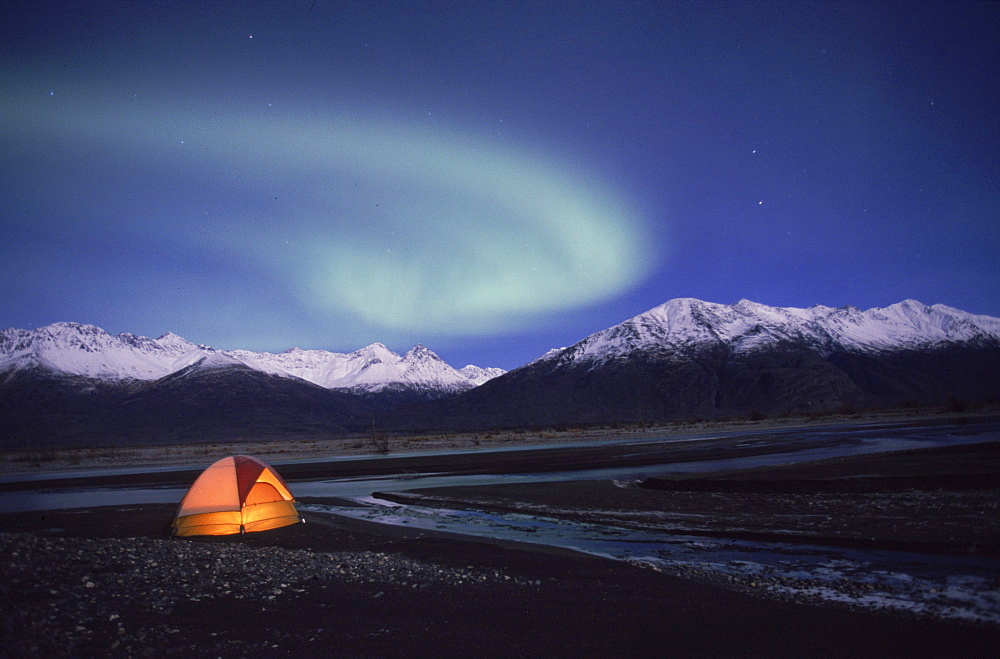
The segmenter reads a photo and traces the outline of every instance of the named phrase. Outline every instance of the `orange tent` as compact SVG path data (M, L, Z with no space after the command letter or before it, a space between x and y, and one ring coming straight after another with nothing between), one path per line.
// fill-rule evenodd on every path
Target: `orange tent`
M236 455L219 460L207 468L194 482L182 500L172 525L174 536L200 535L223 535L267 530L304 521L298 515L293 497L283 479L266 463L250 456Z

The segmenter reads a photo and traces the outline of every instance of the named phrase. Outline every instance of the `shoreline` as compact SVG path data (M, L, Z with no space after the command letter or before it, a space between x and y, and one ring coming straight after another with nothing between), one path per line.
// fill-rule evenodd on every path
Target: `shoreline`
M987 656L995 650L1000 624L950 617L933 584L917 579L907 587L929 604L923 608L898 606L906 592L890 572L875 583L841 577L822 593L805 576L757 571L716 571L703 557L679 564L605 558L560 546L464 535L403 524L389 525L299 508L307 523L246 535L170 539L166 530L177 504L121 505L0 515L0 626L8 651L24 656L157 656L179 652L216 656L470 656L753 655L770 656ZM488 511L506 508L527 515L555 515L608 525L659 525L669 532L710 530L726 538L743 530L800 534L784 538L807 547L819 536L873 537L875 551L898 536L916 542L953 533L957 552L970 537L991 545L982 558L992 561L1000 534L1000 489L964 492L961 474L1000 474L998 442L842 458L677 479L648 488L602 480L426 490L450 509L463 504ZM954 492L908 491L923 478L936 488L943 473ZM970 500L987 518L956 515ZM995 599L998 582L971 593ZM882 604L858 606L873 596ZM902 492L881 493L885 483Z
M798 428L811 429L828 425L863 426L867 425L969 422L997 417L996 411L967 413L899 410L856 414L755 420L680 422L643 427L526 431L494 431L470 433L438 433L392 436L388 440L387 450L383 451L380 440L362 437L320 439L310 438L236 442L208 442L196 444L86 448L47 448L0 452L0 476L27 476L87 470L148 468L153 469L179 469L206 466L220 457L236 454L253 455L271 464L332 459L403 457L429 453L451 451L483 452L500 449L526 448L612 441L639 441L661 437L749 432L786 431Z
M439 656L607 655L658 656L668 654L799 656L941 655L956 652L984 656L996 648L997 626L892 612L860 611L836 603L819 605L759 596L749 584L713 583L690 573L683 578L644 566L574 552L339 519L306 511L307 523L262 533L194 539L167 539L160 535L175 506L145 505L23 515L3 515L0 545L6 558L0 565L2 623L6 649L14 654L134 656L186 652L216 656L398 656L433 653Z

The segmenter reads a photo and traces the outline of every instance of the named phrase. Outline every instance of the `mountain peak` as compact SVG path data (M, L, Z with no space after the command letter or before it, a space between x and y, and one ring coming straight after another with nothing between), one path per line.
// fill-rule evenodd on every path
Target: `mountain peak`
M436 353L420 344L417 344L406 353L403 357L403 361L407 361L426 360L444 362Z
M854 307L833 308L818 305L805 309L790 307L773 307L743 299L732 305L706 302L691 298L677 298L591 336L563 351L559 359L603 361L610 358L645 350L682 352L708 345L725 345L736 351L758 350L782 342L802 343L825 351L864 352L917 348L935 344L982 340L1000 341L1000 319L973 315L942 305L928 306L916 300L907 300L882 308L874 308L862 311ZM543 359L552 359L548 353Z
M38 337L45 337L54 339L73 340L88 340L96 337L103 338L113 336L101 328L94 325L71 322L56 322L44 327L36 329L31 333Z
M191 366L203 369L237 368L244 369L251 368L243 362L227 354L213 350L206 353Z
M379 342L374 342L351 353L355 355L367 357L372 356L384 359L387 358L394 360L399 360L399 355L391 350L383 344Z
M0 368L38 366L56 372L114 381L123 379L154 380L175 373L187 373L197 370L225 368L249 368L275 375L302 379L325 388L377 391L387 388L423 390L437 395L469 388L504 373L501 369L470 367L468 372L460 372L446 363L433 351L418 343L402 358L378 341L348 354L294 348L279 354L241 350L218 351L206 346L198 346L171 332L167 332L155 340L128 333L113 336L97 326L63 322L34 330L11 329L0 332Z
M186 339L168 331L157 339L156 338L155 343L170 351L177 352L184 352L196 349L199 347Z
M4 338L0 343L0 366L34 364L52 371L107 380L135 379L148 380L159 378L175 370L173 364L182 354L200 351L197 347L179 337L169 338L161 344L146 337L125 333L114 336L96 326L70 322L60 322L30 331L14 330L4 332Z
M462 376L466 378L476 386L480 385L489 380L498 377L506 372L502 369L498 368L484 368L473 365L468 365L458 370Z

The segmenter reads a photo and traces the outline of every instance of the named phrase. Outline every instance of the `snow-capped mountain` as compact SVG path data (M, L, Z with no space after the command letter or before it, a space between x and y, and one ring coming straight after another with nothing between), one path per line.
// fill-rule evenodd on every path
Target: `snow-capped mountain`
M286 374L301 378L327 388L361 390L375 392L403 387L430 389L446 392L455 392L470 389L504 372L500 369L485 369L473 366L457 370L446 363L432 351L418 344L402 357L378 342L346 354L317 350L304 350L296 348L283 353L254 352L238 350L225 353L257 369L274 374Z
M743 300L731 306L678 298L508 372L471 366L455 370L422 345L400 355L377 343L346 354L295 348L283 353L213 350L169 333L155 340L131 334L112 335L91 325L61 323L30 331L13 329L0 332L0 445L202 442L223 438L325 437L333 433L368 433L377 430L442 431L585 424L642 423L664 420L812 412L910 405L937 405L1000 399L1000 320L939 305L928 306L912 300L870 310L816 306L805 309L771 307Z
M0 370L36 366L59 372L102 379L130 379L147 380L156 379L188 365L190 356L210 349L195 345L169 332L157 340L126 333L114 336L95 326L63 322L32 330L10 329L0 331Z
M929 306L910 299L887 307L862 311L854 307L837 308L814 306L807 309L772 307L744 300L732 305L716 304L688 298L672 300L617 325L589 336L569 348L549 352L537 361L582 361L597 362L629 356L637 351L680 354L704 346L724 345L734 353L747 353L792 343L807 346L827 355L838 353L869 353L920 349L953 344L1000 340L1000 319L972 314L940 304Z
M1000 320L939 305L928 306L912 300L870 310L816 306L806 309L772 307L744 300L730 306L684 298L672 300L610 328L595 333L566 348L554 350L475 389L418 410L399 410L396 421L398 428L426 428L436 419L449 419L453 428L482 428L564 424L626 422L804 412L914 404L936 405L956 400L986 400L1000 398Z
M408 389L450 393L470 389L500 374L502 370L468 366L460 370L454 369L426 347L416 346L401 357L378 342L348 354L294 348L284 353L255 352L244 350L217 351L207 346L196 345L170 332L155 340L127 333L113 335L98 327L73 323L57 323L34 330L9 329L0 332L0 371L38 367L54 372L103 380L156 380L198 363L204 368L222 368L241 364L273 375L299 378L328 389L345 389L378 392L387 389Z
M489 367L485 368L473 365L467 365L459 370L464 376L478 385L496 377L498 377L506 372L502 369L494 367Z

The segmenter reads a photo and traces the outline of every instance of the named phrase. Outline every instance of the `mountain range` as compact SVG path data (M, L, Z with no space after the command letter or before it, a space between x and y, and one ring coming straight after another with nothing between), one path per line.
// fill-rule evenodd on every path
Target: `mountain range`
M771 307L744 300L729 306L685 298L671 301L510 371L469 366L456 370L421 345L400 356L377 343L348 354L296 349L277 354L239 350L217 351L169 333L155 340L126 333L114 336L94 326L63 322L33 330L0 331L0 417L5 445L56 440L64 443L176 441L216 438L311 436L372 430L435 431L583 424L622 423L942 403L950 398L973 401L1000 399L1000 319L908 300L887 307L866 310L817 306L806 309Z
M0 332L0 373L11 369L44 368L55 372L107 381L157 380L199 362L205 367L223 367L241 364L269 374L298 378L325 388L367 392L408 389L431 396L449 394L472 388L503 373L503 369L468 366L455 370L429 349L418 345L401 357L380 343L374 343L349 354L294 348L278 354L243 350L218 351L208 346L194 344L170 332L155 340L128 333L113 335L96 326L64 322L32 330L9 329Z
M375 417L402 403L453 395L504 373L502 369L471 366L455 370L429 349L418 345L401 357L378 342L348 354L295 348L280 354L242 350L221 351L192 343L170 332L156 339L126 333L113 335L93 325L58 323L33 330L8 329L0 332L0 445L23 446L48 443L66 444L167 443L194 441L207 437L226 439L296 436L325 437L366 421L369 430Z
M670 301L565 348L550 351L538 359L463 394L436 402L432 407L402 409L397 414L397 426L409 429L432 427L434 418L447 418L454 428L538 426L611 423L637 423L667 420L819 412L842 409L937 404L950 399L976 401L1000 398L1000 318L972 314L942 305L928 306L913 300L870 310L816 306L805 309L772 307L744 300L730 306L685 298Z

